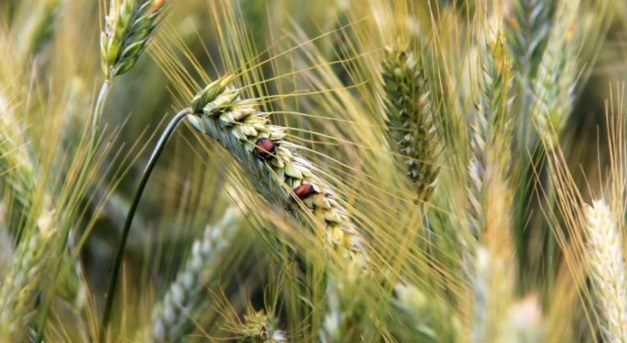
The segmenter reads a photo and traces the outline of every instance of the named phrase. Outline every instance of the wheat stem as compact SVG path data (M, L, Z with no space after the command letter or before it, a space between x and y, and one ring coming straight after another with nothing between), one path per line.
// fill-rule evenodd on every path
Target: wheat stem
M105 297L106 299L101 326L100 337L99 341L104 343L110 320L111 312L121 265L122 259L131 225L138 205L146 185L153 170L159 158L171 136L182 120L186 118L191 112L191 108L185 108L177 113L171 120L159 139L152 154L149 159L143 173L136 191L123 227L122 234L118 243L115 257L107 292Z

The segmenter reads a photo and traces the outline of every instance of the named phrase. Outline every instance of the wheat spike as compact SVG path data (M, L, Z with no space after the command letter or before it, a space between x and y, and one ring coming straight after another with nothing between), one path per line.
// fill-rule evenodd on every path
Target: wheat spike
M287 335L283 330L277 329L277 320L273 315L262 310L260 311L254 311L249 308L244 317L244 322L235 330L239 335L243 336L242 342L269 343L288 343Z
M21 341L29 322L33 315L35 299L42 287L43 272L52 265L48 255L47 245L51 242L50 240L57 230L53 224L53 213L42 213L37 222L37 227L42 231L38 233L32 233L17 247L14 257L16 263L12 264L5 276L0 291L0 332L4 338L9 338L10 341Z
M107 81L111 82L115 77L123 74L132 68L152 38L155 30L162 18L167 0L111 0L104 30L101 34L101 54L103 70Z
M516 0L512 2L512 7L509 14L505 19L504 32L506 36L506 44L519 78L526 88L530 86L531 81L541 59L541 51L545 44L551 27L551 20L550 13L551 7L545 0Z
M621 243L622 239L612 212L603 199L592 202L592 206L586 205L585 209L586 225L585 229L589 256L589 270L593 293L597 301L600 317L600 328L606 342L625 342L627 338L627 312L625 290L625 263Z
M558 4L547 42L546 49L541 60L533 87L533 94L535 98L535 113L533 118L539 132L544 141L548 144L550 149L557 144L559 134L564 126L572 108L574 88L577 76L576 61L578 53L578 26L576 22L579 4L579 0L565 0Z
M491 186L497 170L507 177L510 155L509 147L501 144L509 144L512 134L512 119L509 110L511 103L511 81L508 75L510 67L502 53L501 42L498 38L488 44L482 55L481 72L479 87L479 95L476 106L476 113L471 124L471 136L470 143L471 157L468 168L470 180L467 192L470 206L470 216L472 233L480 240L486 227L486 217L485 210L487 191Z
M221 262L221 257L230 246L240 227L241 217L234 209L227 209L220 222L209 226L205 230L202 238L195 241L192 246L191 253L184 267L179 271L175 280L171 285L160 303L156 305L153 317L153 324L152 335L155 342L162 342L179 341L194 327L187 314L203 307L207 300L202 298L203 291L212 274Z
M14 225L11 232L15 238L20 237L13 257L19 262L12 265L5 274L5 281L0 288L0 308L2 322L8 324L1 330L10 337L27 327L35 304L35 299L41 292L45 284L42 272L53 266L54 254L48 247L56 247L62 238L58 233L52 195L46 191L42 193L39 185L40 181L34 162L29 153L22 128L17 121L14 110L4 96L0 98L0 174L3 182L10 190L16 202L14 218L21 222ZM82 286L79 279L80 265L74 264L77 269L64 280L58 294L67 300L73 302L74 309L79 309L83 302ZM67 249L60 258L68 259Z
M344 207L326 182L316 174L315 165L293 152L299 147L284 140L286 128L270 124L267 113L259 112L255 106L255 101L241 99L238 90L228 89L204 107L202 114L198 113L188 116L192 126L198 131L215 139L231 153L246 169L258 192L267 200L283 208L287 207L290 214L303 223L307 223L307 215L311 215L322 223L324 244L342 258L365 268L368 264L368 258L356 228L351 222ZM269 139L276 148L271 159L265 160L255 155L255 142L263 138ZM302 185L307 188L311 190L303 197L294 193L295 189Z
M388 119L388 127L391 140L390 144L402 158L402 162L407 165L408 175L416 187L419 201L424 202L428 201L435 187L439 170L436 161L438 148L438 137L429 84L420 64L419 58L411 52L401 49L387 48L385 59L383 63L383 76L386 100L386 112Z

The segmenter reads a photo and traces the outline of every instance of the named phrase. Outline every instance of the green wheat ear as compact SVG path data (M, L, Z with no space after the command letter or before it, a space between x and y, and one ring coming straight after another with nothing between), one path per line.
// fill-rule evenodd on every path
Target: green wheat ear
M111 0L106 22L105 30L101 34L101 50L103 70L107 81L111 82L114 77L124 74L133 67L151 39L160 20L167 0Z
M435 161L437 157L438 138L429 85L418 58L411 52L401 49L388 48L382 67L386 102L385 108L388 120L390 144L401 157L402 163L407 165L407 174L415 186L418 196L418 200L424 202L428 201L436 185L439 169Z
M227 209L223 217L219 223L207 226L202 237L193 243L189 258L164 296L156 306L153 315L153 324L152 337L154 342L167 342L180 340L193 329L193 321L189 318L190 312L193 316L197 311L210 306L210 298L203 293L208 283L212 281L216 267L223 263L223 257L232 246L232 242L240 229L242 217L235 209Z
M333 191L329 183L318 175L318 169L314 164L299 156L296 151L299 146L284 140L287 135L285 127L270 124L268 114L257 110L255 100L241 99L239 90L224 88L232 78L228 74L204 90L193 99L204 98L203 94L209 94L216 99L209 99L201 113L195 113L188 116L190 123L195 130L216 140L245 167L258 192L268 201L284 208L297 220L306 224L312 224L309 220L315 217L321 225L313 225L315 230L322 229L323 242L328 254L332 252L344 261L350 262L365 268L369 266L369 258L358 229L351 221L342 201ZM256 142L266 138L275 151L271 151L268 158L260 158L256 152L259 148ZM217 93L210 89L218 89Z

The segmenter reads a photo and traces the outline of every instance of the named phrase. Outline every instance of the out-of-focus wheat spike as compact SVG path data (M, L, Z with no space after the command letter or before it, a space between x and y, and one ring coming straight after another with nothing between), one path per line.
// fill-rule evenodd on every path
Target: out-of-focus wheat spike
M27 60L35 56L46 44L52 37L63 4L61 0L45 0L43 1L23 1L19 4L24 7L20 7L22 20L19 22L20 28L13 26L13 30L18 32L18 38L15 43L18 48L21 58Z
M617 227L614 215L603 199L592 202L592 206L587 205L585 209L586 225L585 229L586 233L589 258L589 269L593 292L599 311L601 332L606 342L627 342L627 308L625 292L625 265L624 256L621 244L622 239Z
M419 57L412 53L402 49L387 48L385 59L383 63L383 75L387 115L391 146L399 156L408 171L408 175L417 188L418 200L423 203L428 201L435 187L439 170L438 163L436 162L439 142L432 103L430 86L420 64Z
M547 1L541 0L516 0L511 2L511 8L505 19L504 32L506 36L506 43L514 64L514 68L519 79L526 87L530 87L532 77L541 59L541 49L544 48L551 24L551 6Z
M42 282L45 277L44 272L52 266L47 254L47 247L57 230L54 224L54 212L43 212L38 217L36 225L41 232L30 231L16 249L14 257L15 262L11 266L5 275L0 291L0 334L9 341L21 341L24 337L28 324L33 317L35 300L42 288Z
M245 342L272 343L288 343L287 335L284 331L277 328L277 320L273 315L262 310L260 311L254 311L250 309L244 317L244 322L234 330L240 335L243 336Z
M574 88L578 73L576 67L578 52L578 40L581 34L577 22L578 16L579 0L563 0L557 6L547 43L546 49L539 65L535 81L533 85L533 93L535 98L534 105L535 105L533 119L541 136L551 150L558 142L558 136L565 124L572 109Z
M513 276L508 266L513 264L513 252L511 236L511 218L513 189L509 183L511 158L510 145L513 137L512 124L512 116L510 112L512 83L511 72L511 63L505 54L500 32L491 32L488 27L484 44L480 44L480 57L479 89L474 120L471 125L469 177L467 192L469 204L468 216L471 230L477 241L467 243L462 253L463 267L472 287L474 298L473 319L470 330L473 342L487 342L496 340L505 328L502 313L507 310L513 296Z
M470 207L470 217L473 234L481 240L486 226L485 205L487 192L492 182L489 178L494 175L494 168L507 176L511 153L508 145L512 136L512 118L509 109L511 102L511 90L510 65L502 52L501 38L497 36L493 41L489 42L482 54L481 71L479 86L479 95L476 107L477 111L472 122L470 143L471 151L471 159L469 165L469 178L468 196Z
M181 340L194 325L187 316L208 302L201 297L211 274L221 262L221 257L231 246L232 241L239 229L242 217L233 209L228 208L220 222L209 226L205 230L202 238L193 243L191 253L184 267L178 273L176 278L161 301L154 307L152 335L155 342L169 342Z

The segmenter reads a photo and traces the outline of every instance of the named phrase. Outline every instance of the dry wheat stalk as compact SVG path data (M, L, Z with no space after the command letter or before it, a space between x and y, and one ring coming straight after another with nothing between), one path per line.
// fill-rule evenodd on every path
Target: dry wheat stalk
M316 169L312 163L297 155L295 151L299 147L284 140L286 128L271 124L267 116L270 114L257 111L255 101L241 99L239 91L234 89L226 89L214 100L204 106L201 113L195 113L189 116L190 122L196 130L217 140L244 166L256 189L266 200L283 208L287 207L290 214L300 221L306 223L310 215L321 223L314 228L323 228L321 235L329 253L334 252L342 258L363 268L368 266L368 258L357 229L351 222L345 208L325 180L317 176ZM257 147L256 143L265 138L264 144L273 151L267 151L262 147ZM220 83L226 84L231 78L227 78Z
M586 205L585 211L586 223L585 228L589 258L589 269L592 288L599 310L601 331L606 342L627 342L627 299L625 295L625 262L621 243L622 239L613 214L608 205L602 199L593 202L592 206Z
M161 19L167 0L111 0L109 7L109 13L106 18L105 28L101 35L101 52L103 69L107 82L111 82L114 78L128 71L133 67L153 36L153 33Z
M178 273L176 279L172 284L160 303L154 309L152 335L155 342L168 342L180 340L194 327L188 316L207 303L209 299L203 299L203 292L212 274L221 262L221 257L230 246L239 229L242 216L233 209L227 209L220 222L209 226L205 230L202 238L195 241L192 246L191 253L185 265Z
M407 165L409 177L416 186L419 201L427 202L435 187L439 170L436 162L438 147L438 137L436 129L435 115L433 110L430 87L418 56L404 49L387 48L385 59L383 63L383 75L388 124L390 144L401 157L403 163Z

